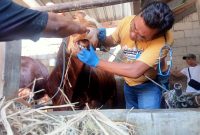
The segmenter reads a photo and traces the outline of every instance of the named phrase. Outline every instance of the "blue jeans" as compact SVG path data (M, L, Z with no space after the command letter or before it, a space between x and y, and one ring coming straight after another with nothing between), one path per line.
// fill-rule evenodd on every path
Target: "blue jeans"
M161 96L161 91L159 87L151 82L146 82L146 83L134 86L129 86L129 85L125 83L124 86L124 92L126 104L126 109L131 109L133 106L136 109L156 109L160 108Z

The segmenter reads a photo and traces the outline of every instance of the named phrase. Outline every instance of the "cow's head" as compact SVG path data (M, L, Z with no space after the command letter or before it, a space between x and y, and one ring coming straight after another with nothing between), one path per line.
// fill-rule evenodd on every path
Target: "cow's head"
M76 12L74 16L74 21L75 21L81 24L82 25L86 26L88 28L88 32L87 32L83 34L75 34L71 36L70 35L70 39L68 47L68 51L72 52L74 56L75 55L80 51L80 49L84 47L84 48L88 48L91 43L92 45L96 46L98 42L97 34L98 32L96 21L96 19L94 22L94 19L90 17L83 12L82 11L80 12Z

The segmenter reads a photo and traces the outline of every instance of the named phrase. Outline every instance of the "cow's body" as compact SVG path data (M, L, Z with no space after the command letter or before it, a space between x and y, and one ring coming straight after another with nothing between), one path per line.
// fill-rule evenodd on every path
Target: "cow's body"
M57 63L55 67L49 77L46 89L48 94L50 97L54 97L52 100L54 105L58 105L65 104L64 96L62 96L61 92L58 92L56 96L55 95L55 94L58 90L61 81L63 69L63 63L65 60L65 71L67 71L66 75L64 79L64 87L62 87L65 93L68 97L71 102L79 102L79 104L75 107L78 109L82 109L85 107L85 103L88 103L90 108L98 108L102 106L106 108L112 108L115 106L116 102L116 82L114 78L114 75L96 68L92 68L88 66L85 65L81 62L75 57L74 56L70 57L69 51L65 53L65 59L63 62L63 46L61 46L58 53L57 58ZM69 67L67 67L67 62L68 64L69 60L71 61Z
M69 37L66 43L61 45L57 56L57 62L56 66L49 77L46 89L49 96L54 98L52 100L54 105L60 105L65 103L65 97L58 91L58 87L61 87L71 102L80 102L76 107L79 109L83 109L85 107L85 103L89 103L88 104L90 108L97 108L101 107L110 108L116 107L117 101L117 95L116 82L113 74L96 68L92 68L82 63L76 56L77 50L83 47L88 48L90 44L97 45L98 41L97 34L98 32L97 27L98 27L96 23L87 17L85 13L80 12L77 14L75 14L75 21L90 28L90 32L88 32L81 34L75 34ZM62 83L63 67L65 67L64 72L65 72L65 76ZM63 53L63 50L67 50L66 53ZM65 66L62 65L65 64ZM92 37L91 35L92 32Z
M34 91L39 91L37 90L45 89L46 83L48 76L48 71L47 69L40 61L32 59L32 58L24 56L22 56L21 59L21 63L20 80L20 88L27 88L32 89L33 83L35 79L39 79L39 80L37 80L34 86ZM43 97L45 92L41 92L40 94L35 94L37 95L33 98L37 98L36 99ZM42 78L40 79L38 78Z
M104 108L112 108L115 106L116 90L116 83L113 74L103 71L99 69L91 68L85 65L79 75L72 99L72 102L77 102L77 100L80 104L79 103L80 108L83 108L85 105L85 103L88 103L91 109L92 108L97 108L102 106Z

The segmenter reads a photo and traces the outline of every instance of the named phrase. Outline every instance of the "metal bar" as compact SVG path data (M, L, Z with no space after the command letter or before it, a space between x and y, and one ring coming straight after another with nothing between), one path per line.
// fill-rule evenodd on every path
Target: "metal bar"
M108 6L113 5L124 3L131 2L135 1L133 0L94 0L90 1L92 0L83 1L79 0L80 1L68 2L62 3L49 6L43 6L35 8L31 8L33 9L41 11L50 11L59 13L60 12L66 12L80 10L93 8L100 7Z
M2 60L2 64L5 64L4 69L4 74L3 78L5 82L4 81L3 90L3 94L6 98L7 99L11 99L18 95L17 94L19 88L20 78L20 73L21 55L21 42L19 39L18 41L6 42L5 47L5 58L3 62Z

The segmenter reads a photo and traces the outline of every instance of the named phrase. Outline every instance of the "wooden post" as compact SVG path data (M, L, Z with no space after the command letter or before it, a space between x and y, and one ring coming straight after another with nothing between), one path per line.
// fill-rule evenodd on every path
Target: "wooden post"
M21 41L11 41L13 42L0 43L1 44L2 44L0 48L1 49L0 58L1 62L0 71L1 78L0 83L0 96L5 96L7 100L8 99L12 98L17 95L17 91L19 88L20 76L20 72L21 54Z
M182 4L174 9L173 10L175 17L175 22L177 22L184 18L186 16L197 11L196 2L198 0L188 0Z
M140 14L139 13L141 9L141 0L136 0L138 1L133 2L133 7L134 15Z

